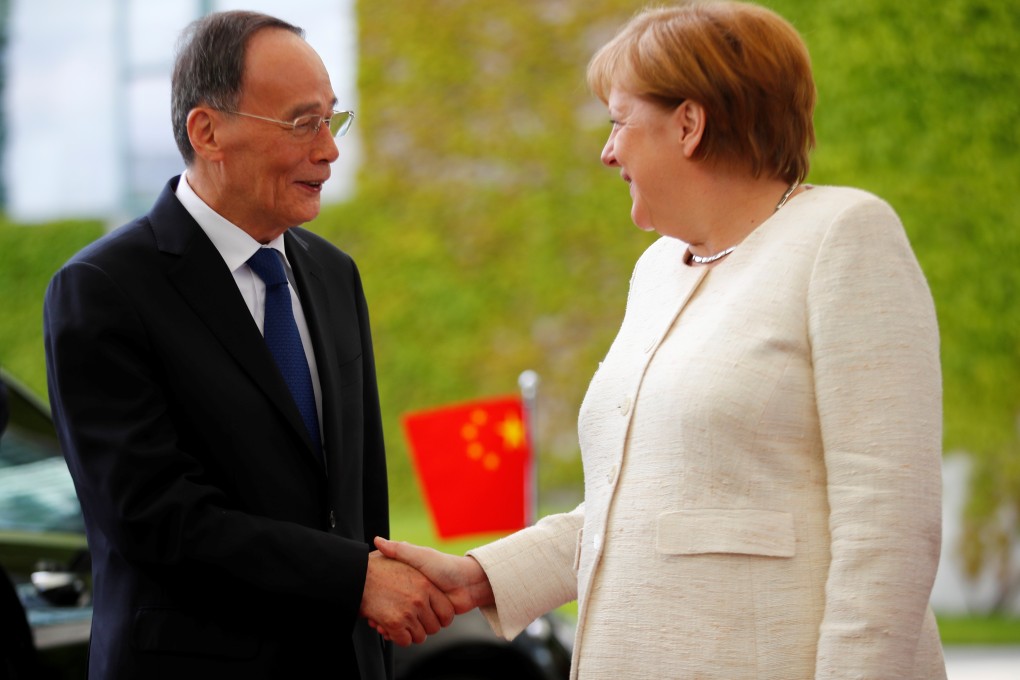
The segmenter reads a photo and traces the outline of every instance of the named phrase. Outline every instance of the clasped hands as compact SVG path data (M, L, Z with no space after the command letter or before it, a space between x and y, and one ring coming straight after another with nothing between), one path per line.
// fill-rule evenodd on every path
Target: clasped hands
M457 615L494 602L494 596L484 571L474 558L450 555L432 549L403 542L396 542L377 537L374 542L378 550L370 553L364 593L359 614L386 639L402 646L423 642L427 636L449 625Z

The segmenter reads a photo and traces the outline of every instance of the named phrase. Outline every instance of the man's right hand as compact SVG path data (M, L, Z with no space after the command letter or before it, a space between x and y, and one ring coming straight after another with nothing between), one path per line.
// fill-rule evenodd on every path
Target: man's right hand
M423 642L427 636L435 633L452 622L455 614L455 609L449 598L427 578L415 569L399 561L389 558L379 551L370 552L364 593L359 614L370 621L371 625L386 638L401 646Z
M400 561L418 570L448 596L458 615L480 606L492 605L495 601L493 592L485 572L474 558L450 555L433 549L404 542L396 542L378 537L374 540L376 547L386 556Z

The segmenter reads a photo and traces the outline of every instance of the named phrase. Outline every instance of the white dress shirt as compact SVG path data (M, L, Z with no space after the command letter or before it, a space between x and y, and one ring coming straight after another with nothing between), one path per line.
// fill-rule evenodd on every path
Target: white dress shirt
M265 284L246 263L260 247L274 248L282 255L289 283L293 312L310 371L320 426L322 422L322 410L321 389L314 353L306 320L300 299L297 293L293 272L285 251L283 234L264 246L242 229L217 213L197 195L188 182L186 173L182 173L175 195L183 206L196 221L209 238L231 272L241 294L260 332L264 333L265 297Z

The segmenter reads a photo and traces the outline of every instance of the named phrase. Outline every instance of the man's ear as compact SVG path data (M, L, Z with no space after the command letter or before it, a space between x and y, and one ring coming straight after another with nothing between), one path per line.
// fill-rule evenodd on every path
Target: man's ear
M700 104L691 100L686 100L677 107L674 113L674 117L679 143L686 158L692 158L702 140L705 131L706 117L705 108Z
M222 120L216 111L203 107L195 107L189 113L187 119L187 131L192 146L197 156L209 161L217 161L222 157L223 149L222 131L221 126Z

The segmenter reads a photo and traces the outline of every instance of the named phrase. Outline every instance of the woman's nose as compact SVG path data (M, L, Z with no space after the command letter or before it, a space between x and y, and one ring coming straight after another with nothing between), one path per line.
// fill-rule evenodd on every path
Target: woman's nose
M610 167L616 164L614 144L613 136L611 134L601 153L600 159L603 164Z

